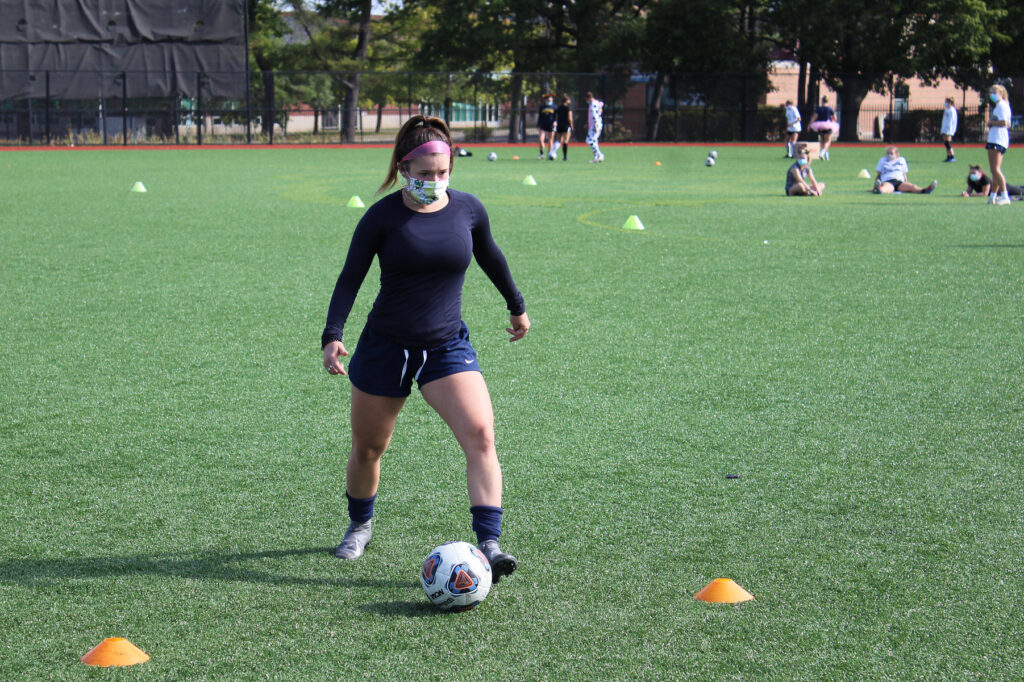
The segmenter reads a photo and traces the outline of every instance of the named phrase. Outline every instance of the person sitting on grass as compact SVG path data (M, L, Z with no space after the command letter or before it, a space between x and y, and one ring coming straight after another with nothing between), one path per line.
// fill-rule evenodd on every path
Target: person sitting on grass
M806 143L798 143L795 153L796 160L788 169L786 179L786 196L821 196L826 185L817 181L811 169L811 162L809 149Z
M992 184L991 178L982 170L981 166L973 164L969 166L969 172L967 178L967 189L962 192L962 197L966 198L973 197L989 197ZM1007 191L1012 200L1024 200L1024 187L1007 184Z
M873 191L876 193L887 194L895 192L906 193L919 193L930 194L936 187L938 183L935 179L925 189L907 181L909 170L906 160L900 155L897 146L889 146L886 151L886 155L881 158L876 167L876 177Z

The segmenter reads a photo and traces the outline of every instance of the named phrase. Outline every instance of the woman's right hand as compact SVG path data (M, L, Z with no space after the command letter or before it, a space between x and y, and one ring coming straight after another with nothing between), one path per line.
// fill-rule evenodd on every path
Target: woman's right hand
M338 358L348 356L348 352L341 341L331 341L323 347L323 360L325 368L332 375L339 374L346 375L346 370Z

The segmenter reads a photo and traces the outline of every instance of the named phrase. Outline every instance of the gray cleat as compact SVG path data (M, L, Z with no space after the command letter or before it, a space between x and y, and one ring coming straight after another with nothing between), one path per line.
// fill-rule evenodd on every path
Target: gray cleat
M501 577L508 575L515 571L518 566L518 562L515 557L500 550L497 540L491 539L479 543L478 548L485 556L488 560L492 569L493 582L498 583Z
M362 556L366 546L369 542L372 536L372 521L367 521L363 523L351 522L342 541L335 550L335 556L342 559L353 560Z

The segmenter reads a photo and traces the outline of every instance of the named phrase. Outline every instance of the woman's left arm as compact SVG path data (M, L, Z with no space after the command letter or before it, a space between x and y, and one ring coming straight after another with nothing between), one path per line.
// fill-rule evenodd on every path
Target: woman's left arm
M489 219L483 205L477 199L474 209L474 223L472 227L472 248L474 257L482 269L504 298L512 318L525 315L526 308L523 296L516 286L504 254L496 244L491 233ZM517 328L515 321L511 320L513 328ZM526 326L528 329L529 323L527 318Z

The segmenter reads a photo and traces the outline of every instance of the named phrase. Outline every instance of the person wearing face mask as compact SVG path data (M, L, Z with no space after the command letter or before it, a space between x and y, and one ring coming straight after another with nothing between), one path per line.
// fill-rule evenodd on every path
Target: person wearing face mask
M798 143L795 153L796 160L787 171L786 184L786 196L821 196L825 188L825 184L817 181L811 169L811 161L808 146L804 143Z
M969 172L967 178L967 189L962 192L962 197L966 198L973 197L986 197L990 196L991 184L991 178L985 174L980 166L971 164L969 167ZM1024 188L1007 183L1007 191L1012 200L1020 200L1024 199Z
M343 267L332 296L321 341L324 367L331 376L348 374L351 384L351 444L346 473L346 492L350 524L334 555L349 560L361 557L373 533L372 521L380 474L380 460L390 442L397 419L415 380L424 399L448 425L465 454L471 519L480 551L488 558L495 582L517 569L518 561L498 547L502 521L502 476L494 441L494 417L489 393L461 313L464 276L474 258L502 296L510 313L510 342L522 339L530 328L524 300L513 279L506 260L492 237L487 211L477 197L447 187L453 164L450 133L444 120L413 115L397 134L388 174L378 194L392 187L400 176L404 186L373 203L356 226ZM359 289L375 258L380 268L380 288L347 369L340 360L349 354L343 342L344 327Z
M945 162L955 162L956 160L952 145L952 139L956 132L958 124L958 114L952 97L946 97L944 104L944 110L940 128L940 134L944 142L947 154Z
M989 98L993 105L989 120L989 129L986 147L993 183L988 204L1007 205L1011 203L1005 178L1001 169L1003 158L1009 146L1009 128L1012 118L1012 114L1006 89L1001 85L996 84L990 87Z
M907 176L909 172L909 168L905 158L900 155L897 147L891 146L886 149L886 155L881 158L876 167L876 177L873 191L876 193L887 194L895 192L908 193L921 193L928 194L932 192L938 184L938 180L933 180L925 189L907 181Z
M555 160L555 149L554 145L556 125L556 108L554 104L554 96L546 93L542 98L542 102L538 114L538 138L540 149L539 161L544 159Z

